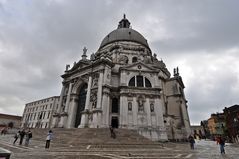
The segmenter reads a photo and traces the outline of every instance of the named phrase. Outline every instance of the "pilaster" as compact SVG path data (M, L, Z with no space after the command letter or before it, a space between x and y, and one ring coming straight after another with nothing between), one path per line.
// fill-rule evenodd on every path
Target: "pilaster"
M54 127L59 127L59 125L58 125L60 121L60 111L62 106L64 93L65 89L65 86L63 85L61 90L60 99L58 107L56 111L53 115L52 126L50 127L56 128Z
M65 127L70 128L74 128L76 117L77 108L78 102L78 95L76 94L72 94L71 96L71 100L69 106L68 115L67 126Z
M82 113L81 120L81 125L80 123L79 128L89 127L88 126L88 121L89 123L88 118L89 112L90 98L92 82L92 77L90 74L88 81L87 93L86 96L85 109Z

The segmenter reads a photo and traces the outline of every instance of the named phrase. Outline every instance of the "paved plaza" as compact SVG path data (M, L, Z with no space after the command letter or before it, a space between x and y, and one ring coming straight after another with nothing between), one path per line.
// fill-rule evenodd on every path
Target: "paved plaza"
M124 159L139 158L170 159L178 158L193 159L238 159L239 153L239 145L231 144L227 143L225 148L226 154L222 156L219 152L219 146L215 142L211 141L206 141L202 140L196 142L195 150L190 150L188 143L165 143L153 145L149 144L143 145L135 145L131 144L119 145L109 145L105 144L99 145L81 145L77 146L77 148L71 145L60 147L54 148L54 141L53 141L49 150L45 150L44 145L44 141L32 140L29 147L21 146L18 145L18 141L15 146L12 144L13 140L13 135L6 135L4 136L0 136L0 147L4 148L12 152L11 159L74 159L78 158L83 159L89 158L96 159Z

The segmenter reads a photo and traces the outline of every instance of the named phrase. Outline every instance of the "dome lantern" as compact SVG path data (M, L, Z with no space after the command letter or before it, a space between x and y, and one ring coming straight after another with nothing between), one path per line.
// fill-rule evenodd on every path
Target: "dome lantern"
M121 28L129 28L130 26L130 22L129 22L127 18L126 20L126 16L124 13L123 19L119 22L118 29Z

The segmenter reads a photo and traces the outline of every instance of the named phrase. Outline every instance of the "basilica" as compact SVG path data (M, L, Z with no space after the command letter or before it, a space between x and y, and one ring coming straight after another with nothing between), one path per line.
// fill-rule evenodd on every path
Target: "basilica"
M83 49L82 58L71 66L67 65L64 73L61 77L63 78L61 94L59 100L59 106L54 112L52 116L51 127L72 128L109 128L109 127L135 130L140 134L154 141L178 140L185 139L190 133L190 124L187 107L187 101L184 94L184 84L177 68L175 68L172 77L163 61L158 59L156 54L153 54L146 39L137 31L132 28L130 23L124 14L123 18L119 23L117 28L105 36L100 45L98 50L90 55L87 55L87 48Z

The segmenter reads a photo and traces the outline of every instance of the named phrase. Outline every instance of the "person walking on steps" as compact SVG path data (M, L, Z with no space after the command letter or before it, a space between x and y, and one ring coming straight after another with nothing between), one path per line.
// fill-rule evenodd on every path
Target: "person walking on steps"
M193 136L191 134L188 139L190 144L190 147L193 151L194 147L195 141Z
M20 131L20 138L19 145L22 145L23 139L25 135L25 130L24 129Z
M110 129L111 137L115 139L116 137L116 135L114 131L114 129L111 125Z
M15 139L13 143L14 145L18 139L20 135L20 129L15 135L14 137Z
M46 143L45 148L48 149L49 149L51 140L52 140L53 134L52 130L49 130L49 131L46 138Z
M28 146L31 138L32 138L32 133L29 128L28 132L26 132L25 146Z

